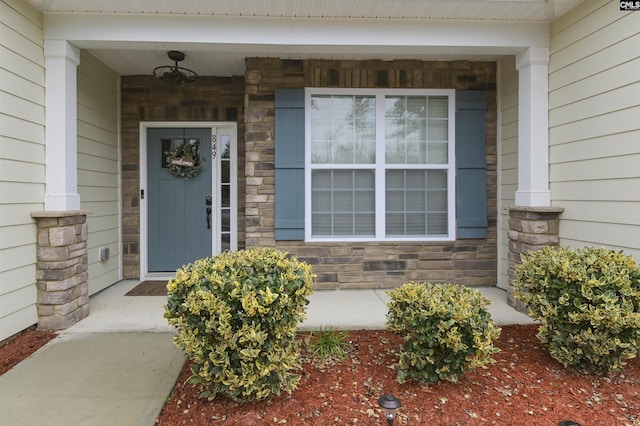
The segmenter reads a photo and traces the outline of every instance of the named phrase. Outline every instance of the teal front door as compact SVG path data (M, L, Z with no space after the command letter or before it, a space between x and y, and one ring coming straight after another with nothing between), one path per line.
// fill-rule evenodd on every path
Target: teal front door
M147 133L147 190L145 195L147 201L148 272L173 272L180 267L197 259L211 256L213 251L212 238L216 231L213 220L215 214L212 210L212 176L216 176L211 153L212 128L148 128ZM195 159L201 168L196 172L193 168Z

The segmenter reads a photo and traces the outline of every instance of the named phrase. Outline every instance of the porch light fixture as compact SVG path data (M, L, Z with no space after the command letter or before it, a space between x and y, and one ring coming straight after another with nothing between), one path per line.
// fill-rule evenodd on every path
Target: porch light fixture
M387 421L387 426L392 426L397 415L397 410L401 405L401 401L391 394L386 394L381 396L378 400L378 404L383 410L384 417Z
M153 76L164 82L172 85L176 85L190 83L197 81L198 77L197 73L195 71L182 67L178 66L178 63L184 60L185 56L184 52L172 50L172 51L167 52L168 58L175 62L173 66L169 65L159 66L153 69Z

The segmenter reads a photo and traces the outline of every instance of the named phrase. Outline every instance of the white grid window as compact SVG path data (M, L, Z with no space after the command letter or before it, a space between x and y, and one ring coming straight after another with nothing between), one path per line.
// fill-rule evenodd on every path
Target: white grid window
M454 90L333 89L306 89L306 168L306 240L453 240L454 208L454 104Z

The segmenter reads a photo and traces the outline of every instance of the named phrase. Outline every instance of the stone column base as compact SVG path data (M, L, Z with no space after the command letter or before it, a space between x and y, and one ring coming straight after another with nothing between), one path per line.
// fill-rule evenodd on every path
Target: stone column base
M40 211L31 213L37 224L37 296L38 328L52 330L65 329L86 317L89 313L87 245L88 229L86 220L89 211Z
M508 236L509 240L508 275L508 304L523 313L527 313L527 308L523 303L513 297L515 273L517 266L521 264L521 255L540 249L546 246L559 245L559 216L565 209L558 207L534 207L514 206L507 208L509 212L509 229Z

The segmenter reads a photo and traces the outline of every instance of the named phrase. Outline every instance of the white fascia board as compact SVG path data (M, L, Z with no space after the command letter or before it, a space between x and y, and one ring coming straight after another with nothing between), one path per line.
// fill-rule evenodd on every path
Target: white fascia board
M356 46L372 46L393 48L404 47L409 53L416 48L454 48L471 53L484 53L485 48L504 53L517 52L526 47L549 47L549 24L545 23L410 20L279 18L192 16L161 15L46 14L44 29L45 39L69 40L80 47L91 48L122 45L131 48L142 47L164 49L164 43L191 45L254 46L271 46L277 51L278 46L303 49L319 46L347 49Z

